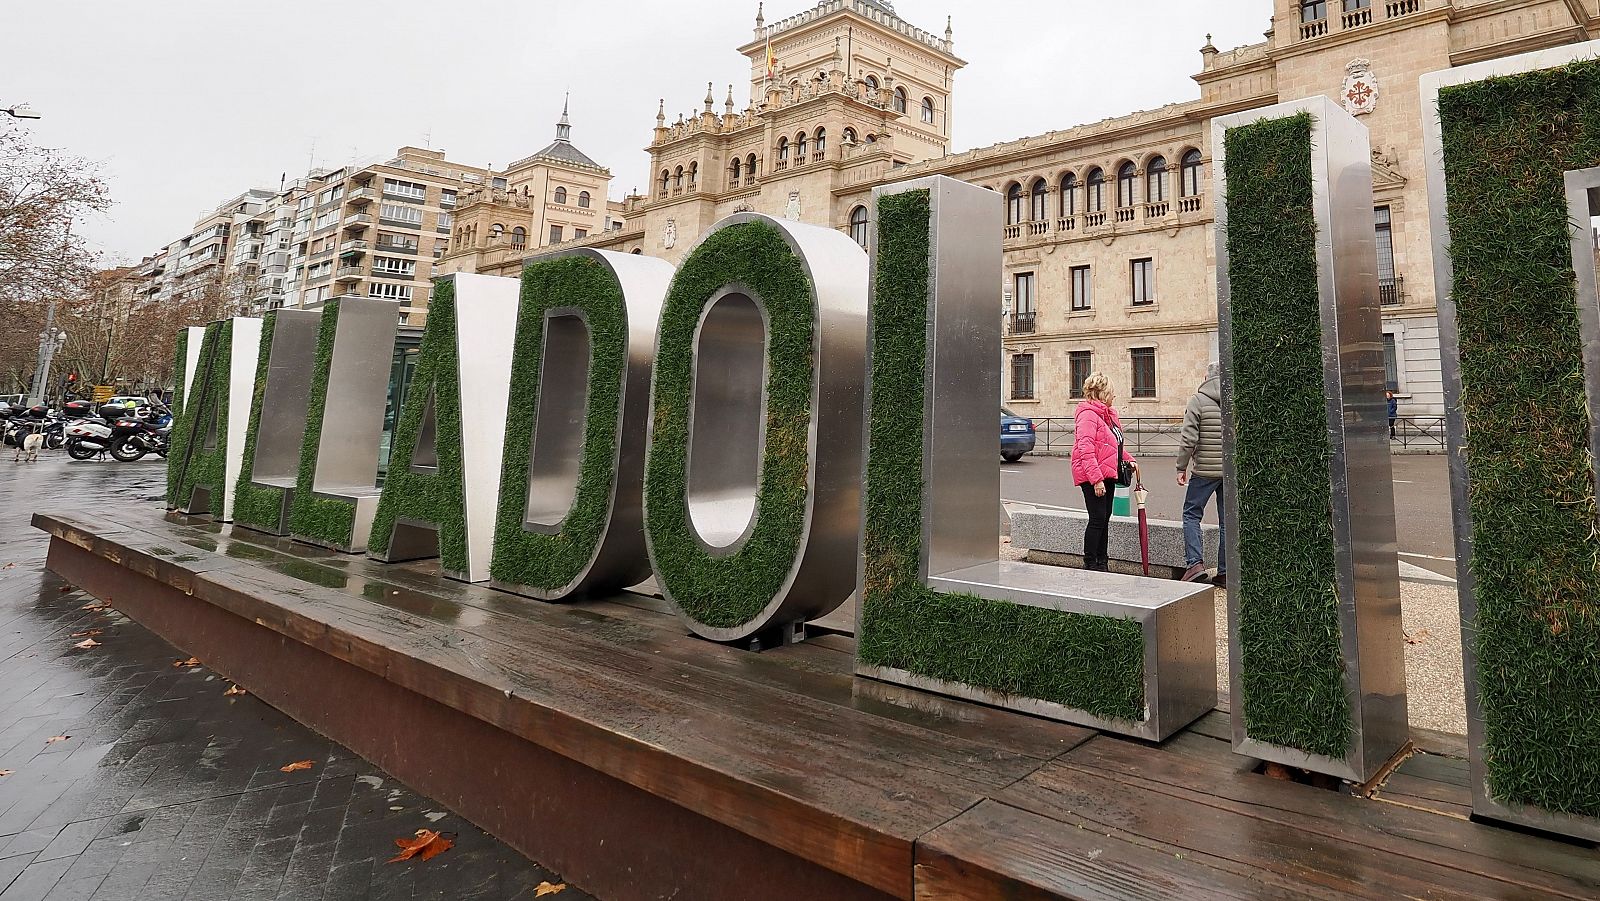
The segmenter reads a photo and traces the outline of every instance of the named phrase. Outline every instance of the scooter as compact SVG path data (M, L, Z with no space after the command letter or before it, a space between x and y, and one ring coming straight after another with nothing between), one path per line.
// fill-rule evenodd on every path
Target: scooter
M96 411L97 415L72 422L65 427L65 445L68 455L75 460L87 460L110 451L112 446L113 424L125 414L127 408L104 405Z

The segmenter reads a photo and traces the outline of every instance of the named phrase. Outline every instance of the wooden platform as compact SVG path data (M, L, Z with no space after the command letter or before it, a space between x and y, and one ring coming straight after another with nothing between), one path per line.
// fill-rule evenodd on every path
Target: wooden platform
M835 634L757 655L689 638L661 601L640 594L560 607L442 580L434 563L387 566L250 532L133 513L95 519L37 514L33 523L52 534L49 566L283 710L339 741L602 897L619 899L1362 898L1600 897L1600 856L1592 849L1467 821L1466 765L1449 738L1429 737L1370 800L1260 776L1226 744L1227 719L1217 713L1158 748L1073 727L851 678L852 640Z

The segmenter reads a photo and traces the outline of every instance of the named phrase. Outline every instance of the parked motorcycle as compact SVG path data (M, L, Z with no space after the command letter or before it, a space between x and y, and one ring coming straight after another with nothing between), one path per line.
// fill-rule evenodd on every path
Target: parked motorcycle
M171 426L170 421L171 417L167 416L164 421L147 419L127 418L117 419L112 426L110 440L110 454L120 462L134 462L153 452L164 458L168 454Z

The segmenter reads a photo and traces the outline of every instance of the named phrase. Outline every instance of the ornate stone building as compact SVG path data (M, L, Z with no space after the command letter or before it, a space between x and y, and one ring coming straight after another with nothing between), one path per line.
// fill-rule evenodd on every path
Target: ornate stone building
M752 210L835 227L863 239L872 187L937 172L989 187L1001 195L1007 210L1003 295L1007 312L1005 402L1026 416L1069 415L1083 377L1092 369L1108 372L1131 416L1178 416L1217 349L1210 126L1213 117L1316 94L1336 97L1371 129L1375 172L1374 214L1389 373L1405 414L1442 413L1436 315L1421 145L1418 76L1429 71L1600 36L1600 0L1262 0L1272 20L1264 42L1226 51L1203 45L1195 100L954 154L949 153L955 75L966 63L954 54L952 30L935 35L901 20L888 0L826 0L800 14L769 24L759 12L753 39L738 50L751 61L751 104L736 113L731 86L720 114L710 90L698 112L669 121L662 103L650 147L649 192L626 200L626 225L584 243L677 260L704 229L729 212ZM519 260L508 258L483 270L514 275Z

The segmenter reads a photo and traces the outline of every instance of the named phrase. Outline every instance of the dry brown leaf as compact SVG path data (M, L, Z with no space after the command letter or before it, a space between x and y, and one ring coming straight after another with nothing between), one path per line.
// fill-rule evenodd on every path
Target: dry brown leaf
M65 741L70 739L71 735L59 735L47 739L47 743L55 743Z
M279 768L281 771L287 773L311 769L314 765L314 761L310 760L305 760L294 762Z
M88 649L100 646L102 644L96 641L92 638L87 638L73 645L74 648L83 649Z
M567 887L565 883L554 884L544 881L539 884L535 889L535 897L542 897L546 895L559 893L564 891Z
M413 858L425 861L453 847L453 840L433 830L418 829L414 838L398 838L394 840L397 847L401 849L399 854L392 858L387 862L395 862L413 859Z
M200 661L196 657L192 657L185 660L175 660L172 664L174 668L189 667L195 667L200 665Z
M63 594L70 592L74 590L74 586L70 585L63 585L59 587L58 591Z
M0 777L12 775L14 771L9 769L0 769Z
M239 696L246 695L248 692L238 685L234 684L222 694L226 696Z
M6 563L3 568L8 569L13 568L16 564L13 562L9 563Z
M100 634L104 631L100 629L91 629L72 633L69 637L77 638L88 637L93 637Z
M93 612L102 612L109 609L109 605L102 603L91 603L80 608L80 609Z
M1429 630L1425 628L1414 633L1406 634L1404 639L1407 644L1416 645L1421 643L1430 636Z

